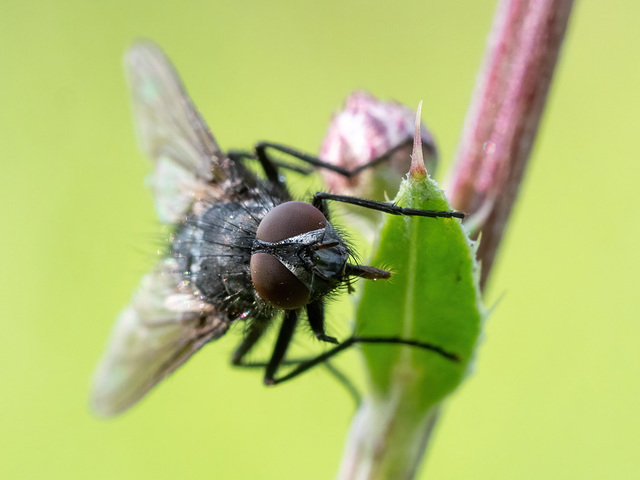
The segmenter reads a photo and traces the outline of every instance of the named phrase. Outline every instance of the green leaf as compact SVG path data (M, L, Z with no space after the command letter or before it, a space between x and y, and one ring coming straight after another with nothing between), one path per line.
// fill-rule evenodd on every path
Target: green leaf
M362 348L372 386L353 421L339 477L343 480L361 478L380 480L414 478L438 415L440 401L460 384L471 363L484 315L478 284L479 270L475 260L475 243L470 241L458 219L388 216L382 230L379 244L371 264L393 270L391 279L367 283L357 311L356 330L359 336L386 338L399 338L427 343L458 357L458 362L436 351L412 346L362 344ZM429 210L451 210L444 194L428 176L423 162L419 125L421 104L417 113L411 169L396 198L396 203L402 207Z
M415 347L403 346L362 345L375 397L379 398L399 393L411 403L410 410L424 413L438 403L460 383L468 369L479 334L484 313L477 281L478 268L475 262L475 244L469 240L459 219L389 216L382 230L378 246L371 264L382 268L386 267L394 273L390 279L366 283L357 313L356 330L360 336L397 337L430 343L459 356L460 361L456 362L434 352ZM412 175L403 182L396 200L397 204L404 207L434 210L451 210L443 191L422 171L412 169Z

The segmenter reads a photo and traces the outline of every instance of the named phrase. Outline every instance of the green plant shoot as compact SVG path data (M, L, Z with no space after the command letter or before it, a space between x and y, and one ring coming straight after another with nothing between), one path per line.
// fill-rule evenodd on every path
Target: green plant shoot
M361 345L370 382L370 390L353 422L339 478L408 479L413 477L423 455L441 401L459 385L469 369L485 315L478 286L479 268L475 259L475 242L470 241L459 219L387 216L372 263L393 270L389 280L366 283L357 311L356 330L362 336L411 339L436 346L458 357L456 361L430 350L411 346ZM407 179L402 182L395 202L402 207L431 210L451 210L444 194L427 174L422 157L419 126L415 133L411 168ZM420 108L415 122L419 125Z

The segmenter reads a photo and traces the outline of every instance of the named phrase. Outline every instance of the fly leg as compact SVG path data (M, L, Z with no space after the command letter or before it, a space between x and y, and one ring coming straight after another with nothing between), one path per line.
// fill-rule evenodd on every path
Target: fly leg
M438 346L429 343L393 337L377 337L353 336L329 350L311 359L301 362L290 372L278 378L273 377L268 385L275 385L286 381L296 377L317 365L322 364L337 354L358 343L365 344L404 345L419 348L433 352L455 363L459 363L460 359L457 354L449 352Z
M273 183L278 184L282 183L278 174L278 167L305 175L313 173L315 169L308 169L274 159L267 151L272 150L291 156L316 168L329 170L347 178L355 177L367 169L375 167L386 162L398 151L412 144L413 138L407 138L380 156L376 157L353 169L347 169L322 160L317 157L287 146L270 142L258 142L255 146L255 153L238 150L228 151L227 155L234 161L241 161L247 159L255 161L259 161L267 178ZM429 145L430 149L435 152L435 148Z
M269 158L264 158L260 159L256 154L248 151L234 150L227 152L227 156L234 162L241 162L244 160L259 161L267 178L272 182L281 183L278 174L278 168L293 171L303 175L309 175L315 171L312 169L301 167Z
M292 337L297 321L296 311L289 311L284 318L272 356L269 362L245 362L244 357L263 335L266 327L266 322L254 324L243 341L233 354L232 365L247 368L265 368L264 382L268 385L272 384L275 373L280 366L307 364L311 359L294 359L288 360L284 358ZM354 385L342 372L327 361L323 365L345 388L353 399L356 405L359 405L361 398L359 393ZM326 336L323 332L318 339L332 343L338 343L335 338ZM311 307L311 313L308 308L310 318L317 315L318 311L315 307ZM323 319L324 314L320 303L320 313Z
M264 383L270 385L277 369L283 363L286 352L292 338L298 319L296 310L289 310L285 314L278 336L271 358L266 364L253 364L242 361L245 356L263 335L266 328L266 322L257 323L255 328L250 329L247 336L233 354L232 359L233 366L253 367L260 366L265 367Z
M286 312L271 358L266 366L264 376L264 383L271 386L274 382L274 377L280 365L284 359L287 350L290 343L298 321L297 310L290 310Z
M360 393L351 380L328 360L322 363L322 366L327 369L330 374L346 389L348 394L353 400L356 407L360 406L361 398ZM279 366L295 366L307 363L316 357L311 357L309 358L286 359L281 362ZM264 369L268 364L268 362L242 362L240 363L233 363L234 366L245 368Z
M324 302L321 300L320 300L309 303L306 307L309 324L317 339L328 343L337 344L339 343L336 338L327 336L324 329Z
M452 218L465 219L465 213L454 211L441 211L404 208L391 203L377 201L351 196L334 194L323 192L317 192L313 198L312 205L324 212L326 208L324 204L326 200L331 200L354 205L394 215L417 216L436 218Z
M264 321L255 321L249 326L248 333L241 343L233 353L231 363L235 366L243 366L243 359L245 356L253 347L265 333L268 322Z
M400 143L383 154L370 160L367 162L353 169L347 169L322 160L315 156L300 151L290 147L275 143L267 142L260 142L255 145L256 156L260 159L269 159L270 155L267 152L267 148L288 155L315 167L332 171L347 178L351 178L356 176L365 170L387 162L397 151L403 149L412 144L413 138L411 137Z

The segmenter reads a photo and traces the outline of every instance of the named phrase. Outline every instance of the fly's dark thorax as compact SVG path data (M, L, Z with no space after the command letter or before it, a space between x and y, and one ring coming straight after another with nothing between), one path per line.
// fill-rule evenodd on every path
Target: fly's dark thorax
M257 199L253 198L237 202L221 202L213 203L198 215L193 214L188 217L180 231L176 233L172 254L178 261L184 280L190 282L207 303L215 305L228 322L241 318L256 318L271 314L272 307L257 295L251 281L249 265L257 228L261 220L274 205L273 200Z

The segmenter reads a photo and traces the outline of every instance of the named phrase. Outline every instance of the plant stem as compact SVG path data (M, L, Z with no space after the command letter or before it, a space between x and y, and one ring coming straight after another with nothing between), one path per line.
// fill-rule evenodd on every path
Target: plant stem
M413 478L423 459L428 437L424 432L430 432L437 418L438 408L426 411L414 409L415 404L407 393L397 389L394 395L384 398L367 397L363 402L352 423L350 435L338 478L342 480L385 480L389 479L400 480L409 480Z
M455 164L446 189L453 207L475 215L478 230L482 230L482 239L477 256L482 264L481 287L483 291L489 275L524 173L537 131L572 6L574 0L502 0L498 6L490 34L484 61L465 122Z

